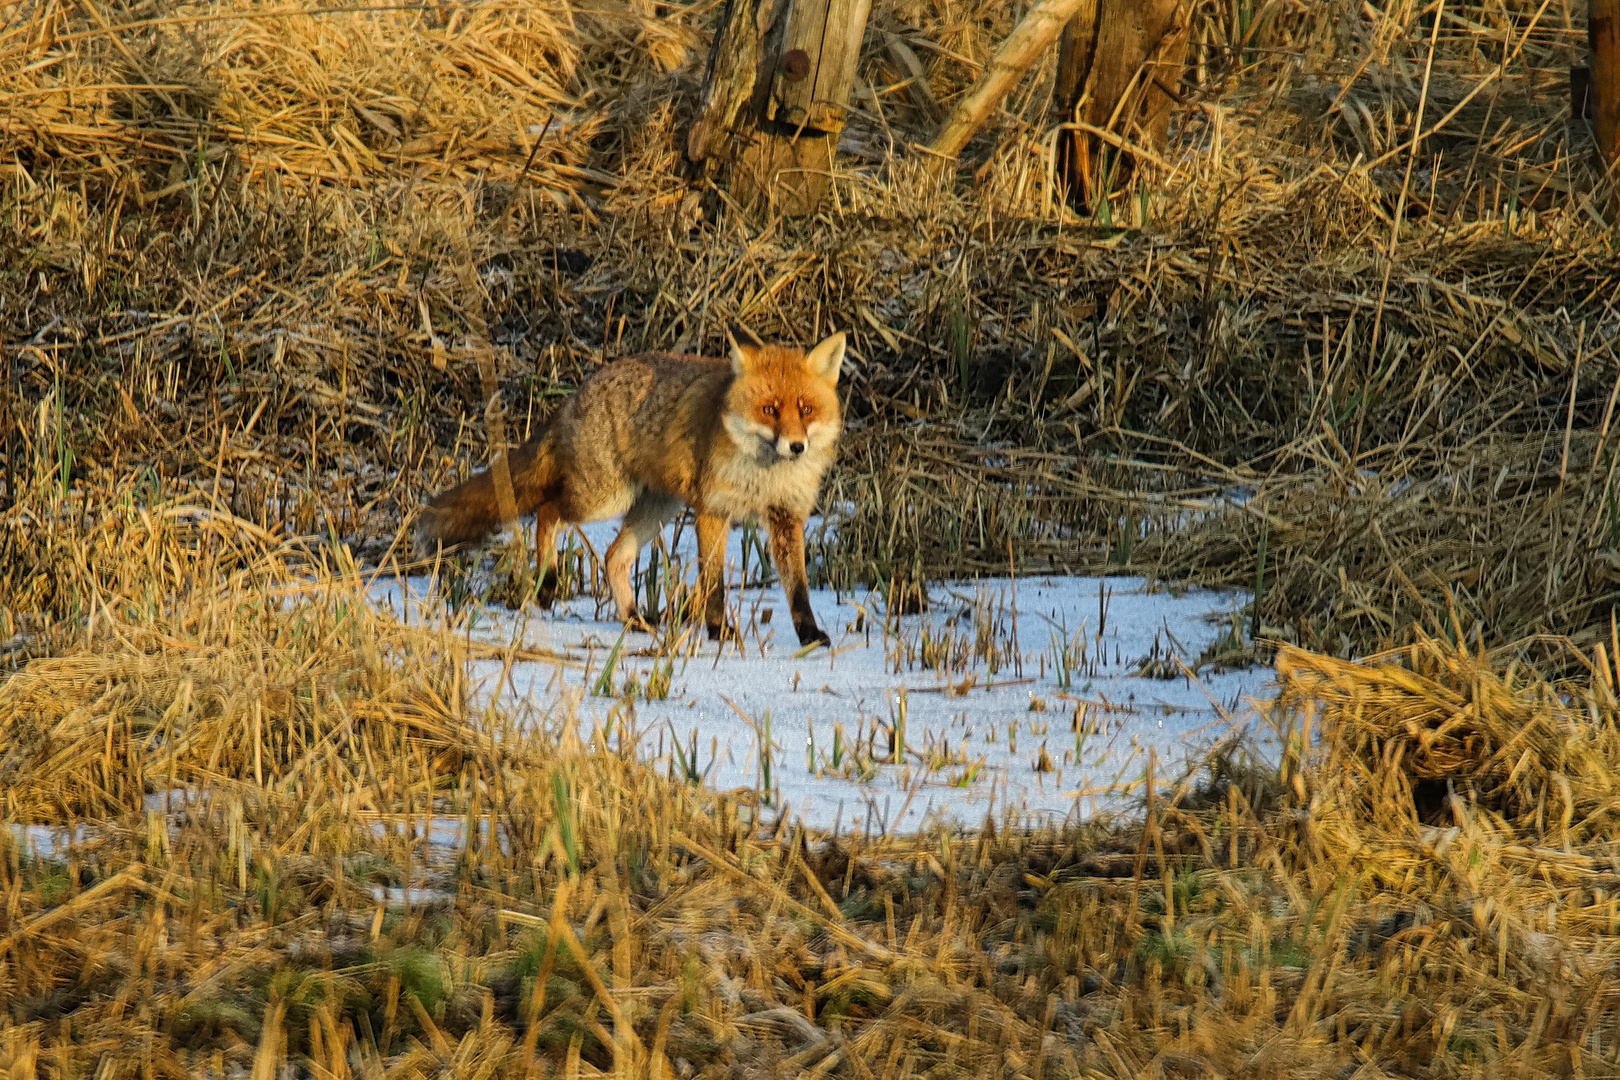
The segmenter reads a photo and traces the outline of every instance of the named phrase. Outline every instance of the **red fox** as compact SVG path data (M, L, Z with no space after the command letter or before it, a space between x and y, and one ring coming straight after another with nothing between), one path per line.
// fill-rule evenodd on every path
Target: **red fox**
M709 638L736 633L726 624L722 576L731 521L763 520L800 644L831 644L809 605L803 531L842 430L836 386L847 347L840 331L807 352L787 347L731 345L730 360L657 353L615 360L593 373L538 433L507 455L517 514L535 513L542 606L550 606L557 582L552 566L559 527L622 517L622 529L606 553L606 572L620 617L628 627L645 629L629 575L637 553L686 505L696 511L699 595ZM487 470L438 495L425 506L415 534L420 552L475 542L500 525L494 481Z

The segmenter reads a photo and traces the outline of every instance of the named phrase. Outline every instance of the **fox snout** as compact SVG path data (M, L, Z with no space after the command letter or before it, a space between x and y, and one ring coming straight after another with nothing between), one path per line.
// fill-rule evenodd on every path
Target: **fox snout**
M784 458L796 458L802 455L806 449L806 443L802 436L797 438L783 436L776 439L776 448L779 455Z

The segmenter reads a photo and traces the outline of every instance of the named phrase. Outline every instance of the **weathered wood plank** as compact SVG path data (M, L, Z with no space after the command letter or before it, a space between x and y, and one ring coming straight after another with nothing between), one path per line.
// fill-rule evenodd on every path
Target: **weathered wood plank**
M1589 12L1589 38L1592 54L1590 84L1592 118L1598 147L1612 178L1620 169L1620 0L1591 0Z
M997 50L984 72L958 103L929 148L944 160L957 157L989 115L995 112L1029 67L1057 37L1085 0L1042 0L1031 9Z
M855 80L860 53L870 12L871 0L830 0L822 40L822 49L817 71L810 118L811 125L829 133L841 132L847 121L847 107Z
M1053 100L1063 119L1114 133L1124 142L1156 153L1165 146L1170 115L1186 63L1191 11L1187 0L1084 0L1064 32ZM1136 163L1100 139L1079 130L1069 130L1059 142L1058 173L1068 183L1073 200L1087 206L1125 186Z
M763 206L793 216L815 213L828 190L838 137L844 127L871 0L728 0L720 20L705 82L701 114L688 135L688 160L710 163L711 176L723 173L734 201L748 208Z
M727 140L740 124L747 125L746 107L751 104L764 51L765 35L779 0L727 0L716 30L703 87L699 117L688 132L687 155L690 161L700 163L720 154Z
M816 213L829 189L837 136L807 133L797 136L760 133L744 145L734 160L730 180L730 191L734 200L747 209L765 209L790 217L810 216Z

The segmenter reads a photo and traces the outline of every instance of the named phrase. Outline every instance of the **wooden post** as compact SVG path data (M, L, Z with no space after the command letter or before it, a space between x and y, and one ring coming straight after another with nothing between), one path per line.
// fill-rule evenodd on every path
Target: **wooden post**
M1589 89L1590 98L1589 109L1594 122L1594 132L1603 163L1612 180L1620 162L1620 0L1590 0L1589 19L1589 41L1592 52ZM1620 206L1620 195L1614 202Z
M1083 8L1096 0L1042 0L1027 12L1013 32L999 47L984 72L958 103L929 148L942 161L956 158L989 115L999 108L1018 80L1058 35L1077 8Z
M15 424L12 414L9 373L10 367L9 362L6 367L7 375L3 382L0 382L0 423L5 429L4 443L5 465L4 471L5 489L5 500L0 506L8 508L17 504L17 474L14 441L13 437Z
M1135 167L1131 153L1120 145L1156 152L1166 145L1171 108L1179 99L1179 86L1186 64L1191 12L1187 0L1084 0L1064 31L1053 100L1064 122L1076 124L1058 140L1058 174L1068 186L1072 203L1092 208L1126 186Z
M871 0L727 0L711 50L700 115L688 134L687 157L713 175L726 179L733 198L748 209L767 208L791 217L815 214L827 192L839 135L843 129Z

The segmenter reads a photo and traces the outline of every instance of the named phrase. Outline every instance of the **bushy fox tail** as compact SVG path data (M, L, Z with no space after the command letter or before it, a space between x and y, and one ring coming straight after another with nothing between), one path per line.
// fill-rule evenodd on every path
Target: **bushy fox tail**
M487 469L464 482L435 496L422 510L415 529L414 538L418 555L431 558L441 547L446 550L477 542L502 525L493 469ZM520 516L536 509L555 480L555 457L547 431L542 431L520 446L508 452L507 458L516 513Z

